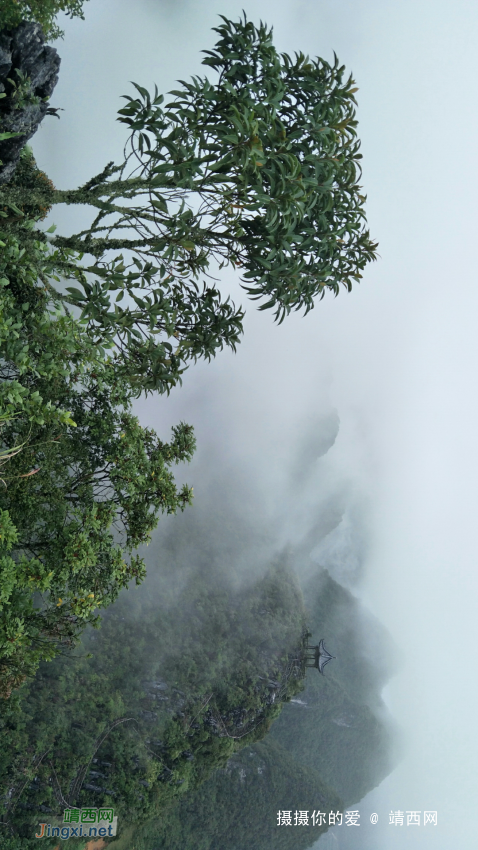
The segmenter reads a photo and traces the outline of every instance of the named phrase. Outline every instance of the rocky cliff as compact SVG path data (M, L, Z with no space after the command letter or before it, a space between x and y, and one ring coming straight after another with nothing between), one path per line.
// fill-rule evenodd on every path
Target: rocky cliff
M0 32L0 183L8 182L16 169L22 148L37 130L49 107L47 101L53 91L58 80L60 57L55 49L46 45L41 27L36 23L22 22L17 28ZM1 135L14 133L19 135L1 140Z

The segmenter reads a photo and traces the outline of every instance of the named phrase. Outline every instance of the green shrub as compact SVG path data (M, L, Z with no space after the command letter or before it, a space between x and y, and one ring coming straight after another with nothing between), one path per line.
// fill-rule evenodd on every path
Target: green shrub
M35 669L41 659L51 659L62 647L75 641L88 621L93 623L98 606L106 607L132 578L140 583L145 573L144 562L133 553L138 546L147 542L161 512L174 513L191 503L192 493L186 485L177 490L170 466L191 458L195 447L193 428L182 423L174 429L171 443L163 443L151 429L142 428L130 411L131 393L117 377L113 363L101 345L93 344L80 321L64 308L51 284L56 252L47 244L45 235L33 227L48 211L47 202L39 200L35 190L40 183L42 198L47 198L52 182L39 170L30 151L25 150L13 181L2 189L0 204L0 522L4 532L0 540L0 694L5 696Z
M64 33L55 23L55 17L60 12L64 12L71 17L79 17L84 20L82 9L84 0L3 0L0 15L0 29L12 28L18 26L22 20L38 22L42 27L45 37L49 40L54 40L62 37Z

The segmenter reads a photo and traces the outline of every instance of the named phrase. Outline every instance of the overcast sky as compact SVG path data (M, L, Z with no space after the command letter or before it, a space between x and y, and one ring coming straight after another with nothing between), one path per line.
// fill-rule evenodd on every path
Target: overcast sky
M475 663L478 640L476 549L478 524L477 277L476 259L478 6L470 0L270 0L89 0L85 5L85 22L65 20L66 38L55 44L62 58L60 79L51 104L65 108L60 121L47 117L32 143L37 158L58 188L75 188L121 153L127 130L114 119L132 80L167 92L178 79L202 72L200 49L213 47L218 13L237 18L244 7L250 19L274 25L276 47L290 53L299 50L331 60L334 50L356 79L364 186L371 235L379 242L380 257L352 293L324 299L306 318L294 314L280 327L249 303L244 340L236 356L225 352L212 364L192 369L172 398L141 405L142 418L162 432L182 418L195 425L200 448L214 464L229 464L247 474L271 514L280 509L285 466L308 422L337 410L341 429L323 472L332 491L337 481L347 486L351 516L359 515L366 541L362 579L356 592L387 627L406 658L402 671L386 689L387 704L406 732L409 752L397 770L359 806L363 827L338 831L340 847L374 850L471 848L476 830L478 691ZM390 826L389 810L437 810L438 826ZM55 209L53 218L65 234L77 212ZM373 811L380 815L377 826L365 826ZM229 277L225 284L239 294L237 283ZM193 481L198 498L201 481Z

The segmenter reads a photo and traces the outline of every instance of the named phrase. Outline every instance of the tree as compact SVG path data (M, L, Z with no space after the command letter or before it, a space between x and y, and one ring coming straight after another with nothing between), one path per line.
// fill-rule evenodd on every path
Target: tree
M0 14L0 29L16 27L22 20L39 22L47 39L54 40L63 36L63 31L55 24L54 19L59 12L63 12L72 17L79 17L83 20L82 8L84 0L2 0L2 6Z
M163 443L152 430L142 428L131 412L131 393L74 317L66 310L48 281L55 255L37 236L34 224L46 216L48 207L36 202L35 191L38 186L51 190L52 185L26 149L10 185L0 217L0 693L5 697L28 675L32 675L41 659L49 659L76 640L87 623L97 621L96 610L106 607L131 580L141 581L145 573L144 562L134 553L138 546L147 542L161 512L173 513L191 503L192 491L188 486L175 487L171 465L191 459L195 445L192 427L182 423L174 429L171 443ZM24 205L18 208L12 199L27 186L30 190Z
M173 93L174 100L164 106L156 88L154 98L141 86L118 115L131 131L121 164L109 164L78 190L58 190L38 168L27 148L12 180L0 189L0 593L0 686L5 694L39 663L76 639L99 605L104 608L133 577L140 581L145 567L134 551L148 539L161 511L173 513L191 502L190 488L176 489L170 465L191 458L195 446L192 428L181 422L168 445L139 424L131 412L131 399L152 391L169 392L194 360L213 357L225 345L235 350L243 330L243 310L222 296L211 274L228 264L241 269L243 289L281 322L293 310L309 311L328 289L337 295L342 283L349 291L377 250L365 227L364 198L357 183L360 173L353 79L344 80L344 66L302 56L279 55L272 44L272 31L243 19L235 24L223 17L216 48L203 61L219 74L215 84L197 77ZM88 204L96 214L88 229L67 237L37 227L53 204ZM81 288L63 286L73 279Z
M196 444L192 427L182 423L173 429L173 439L166 445L153 431L142 427L130 411L120 385L109 370L101 374L85 374L79 391L75 386L76 374L70 382L58 378L50 389L49 403L70 407L72 427L59 427L57 419L41 424L14 419L4 425L3 441L11 445L21 445L22 451L11 451L7 471L1 470L5 488L0 501L0 694L7 697L12 687L34 672L40 659L51 659L65 646L72 646L88 623L97 623L97 611L106 608L133 579L139 584L146 574L144 560L134 553L140 545L148 542L161 512L172 514L192 503L192 489L185 485L177 489L170 466L191 459ZM36 391L47 391L41 380L36 382Z
M216 83L197 77L171 93L175 99L163 106L164 98L134 83L138 98L127 97L118 119L131 129L121 164L111 163L79 189L42 191L47 203L86 204L96 213L90 227L74 235L49 237L57 252L56 273L77 280L82 288L69 287L61 301L81 307L85 330L98 344L115 346L115 367L136 391L168 390L178 382L185 368L200 357L210 358L225 345L235 349L242 332L243 314L210 283L198 284L202 275L210 277L213 270L229 264L241 270L243 287L251 298L260 301L259 310L273 309L279 323L294 309L309 312L329 288L337 296L341 283L350 291L368 262L376 258L376 246L365 227L364 197L360 191L360 143L356 137L354 80L344 78L345 66L296 54L295 59L275 51L271 32L262 22L258 29L244 17L236 24L223 17L215 50L207 52L203 63L218 72ZM83 255L94 258L94 263L82 263Z

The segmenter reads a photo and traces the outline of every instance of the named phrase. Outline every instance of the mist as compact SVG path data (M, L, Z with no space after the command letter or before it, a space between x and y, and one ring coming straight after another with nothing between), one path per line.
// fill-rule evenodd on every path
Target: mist
M452 845L472 846L474 834L473 806L477 790L476 684L472 672L478 629L476 616L477 406L473 380L477 371L475 233L477 119L472 90L476 72L477 7L467 0L403 2L327 0L231 2L136 0L134 8L124 0L88 0L84 21L60 21L67 34L56 46L62 58L60 78L52 103L65 108L60 121L46 121L31 142L36 158L59 189L80 185L121 153L126 133L114 120L132 81L167 92L177 79L203 73L200 51L213 46L218 13L237 19L243 7L251 20L273 24L276 46L290 53L299 50L331 60L335 51L357 81L364 185L371 236L379 241L380 257L352 293L324 299L306 318L293 314L280 327L248 301L232 273L220 285L247 308L244 338L236 355L224 351L212 363L193 366L169 398L149 398L136 405L142 421L166 439L171 425L183 420L195 426L199 450L190 466L177 472L195 488L194 511L214 512L214 487L233 500L248 532L238 576L250 576L252 555L257 563L289 544L299 553L303 579L319 563L355 594L389 631L402 656L400 670L382 694L406 741L406 754L397 769L360 804L361 828L337 827L337 848L447 848ZM390 826L389 812L437 810L437 826ZM56 208L51 216L62 234L82 221L77 210ZM378 825L369 824L372 812L379 813ZM261 539L249 531L260 525Z

